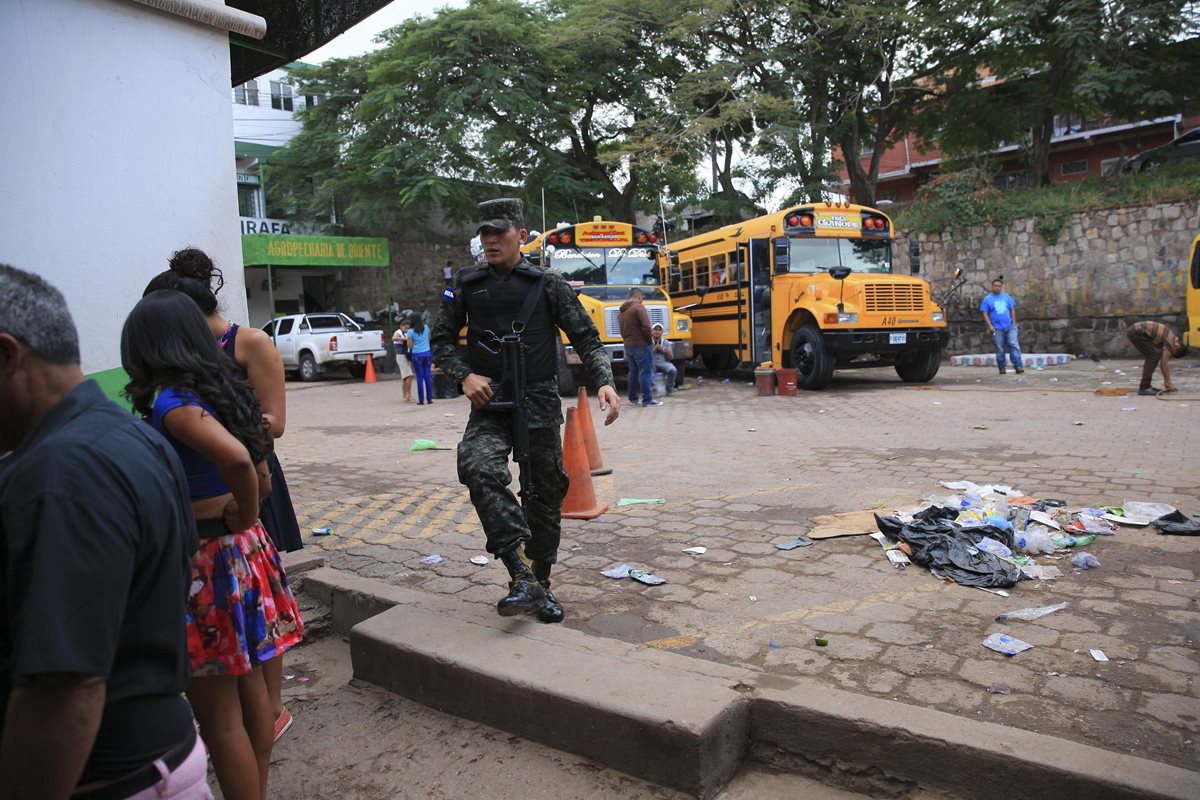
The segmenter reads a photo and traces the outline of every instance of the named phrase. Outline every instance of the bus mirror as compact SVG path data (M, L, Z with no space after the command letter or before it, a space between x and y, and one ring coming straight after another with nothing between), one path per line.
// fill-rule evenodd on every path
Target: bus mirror
M700 286L696 288L696 293L698 297L703 298L707 294L708 290L708 286Z
M789 239L785 237L774 239L775 250L774 269L775 274L785 273L788 271L789 263Z
M913 274L919 274L921 265L920 260L920 245L918 241L911 239L908 243L908 249L910 261L910 272Z

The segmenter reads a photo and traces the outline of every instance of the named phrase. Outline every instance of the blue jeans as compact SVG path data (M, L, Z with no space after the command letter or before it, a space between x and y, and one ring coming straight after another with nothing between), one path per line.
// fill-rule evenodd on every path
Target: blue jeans
M1018 341L1017 327L1014 325L1004 330L996 329L993 334L996 353L996 366L1003 371L1005 367L1005 352L1008 352L1011 363L1015 369L1023 369L1022 355Z
M423 404L432 401L432 379L431 374L432 356L430 352L422 354L414 354L412 358L418 392L419 404Z
M637 403L638 394L640 389L643 404L650 404L653 400L654 371L651 346L647 345L635 347L626 347L625 352L629 375L629 395L631 403Z

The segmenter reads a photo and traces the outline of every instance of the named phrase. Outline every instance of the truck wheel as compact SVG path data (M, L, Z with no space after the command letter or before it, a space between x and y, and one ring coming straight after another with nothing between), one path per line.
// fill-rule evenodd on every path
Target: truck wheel
M315 359L311 354L306 352L302 354L299 359L299 375L302 381L311 382L319 380L320 376Z
M900 378L906 382L927 382L935 376L940 368L941 356L940 348L909 351L902 354L895 363L895 369Z
M560 339L557 345L557 371L556 375L560 397L571 397L577 395L577 381L572 366L566 362L565 348Z
M792 363L798 371L798 385L807 390L816 390L824 388L830 382L835 362L824 345L819 329L812 325L807 325L800 328L795 334L792 345Z

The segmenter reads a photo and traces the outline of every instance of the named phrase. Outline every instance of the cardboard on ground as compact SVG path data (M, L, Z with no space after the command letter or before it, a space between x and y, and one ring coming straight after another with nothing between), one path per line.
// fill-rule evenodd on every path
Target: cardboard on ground
M863 535L874 532L877 528L874 517L875 512L871 510L848 512L839 514L811 517L814 527L806 535L812 539L823 539L854 535Z

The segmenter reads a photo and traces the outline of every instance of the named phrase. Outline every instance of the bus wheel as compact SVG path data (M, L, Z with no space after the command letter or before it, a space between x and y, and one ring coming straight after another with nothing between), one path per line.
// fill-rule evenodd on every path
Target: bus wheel
M935 376L940 368L941 356L940 348L934 348L922 350L909 351L898 358L895 364L895 369L900 378L906 382L927 382Z
M575 375L571 365L567 363L564 347L560 341L557 346L557 380L559 393L561 397L570 397L576 395L577 391L577 383Z
M822 389L830 382L834 365L833 359L827 351L821 337L820 331L814 326L808 325L797 330L792 345L792 362L798 373L798 383L802 388L810 390Z

